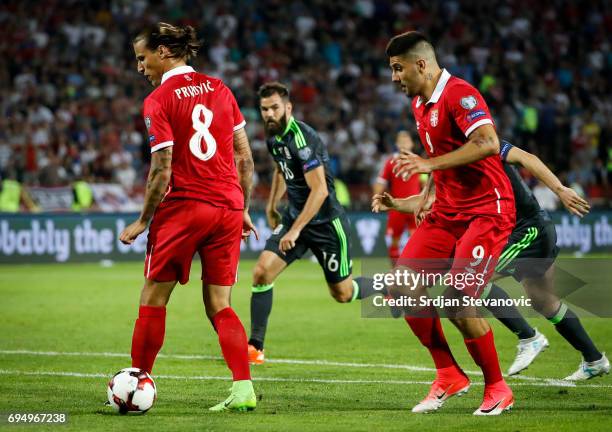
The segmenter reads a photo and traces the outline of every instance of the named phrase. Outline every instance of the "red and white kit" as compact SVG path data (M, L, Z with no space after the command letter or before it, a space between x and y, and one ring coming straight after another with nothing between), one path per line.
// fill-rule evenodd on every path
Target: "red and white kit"
M172 174L167 193L155 213L149 231L144 277L157 281L177 280L183 284L188 281L191 262L196 251L200 253L202 263L202 277L208 284L231 285L235 283L240 247L244 198L238 179L234 160L233 141L234 132L245 126L245 121L231 91L221 80L198 73L191 66L180 66L163 74L161 84L145 100L143 113L152 153L173 145Z
M420 175L416 174L412 175L406 180L401 177L397 177L393 172L394 160L400 155L396 153L387 159L377 179L377 182L386 185L389 192L394 198L405 198L410 196L419 194L421 192ZM388 217L386 235L393 237L400 237L406 229L411 233L416 229L416 222L414 214L408 213L404 213L393 210L388 210Z
M492 273L498 258L515 223L515 207L512 188L498 155L494 155L467 165L433 172L436 197L432 212L413 234L402 253L401 263L419 271L419 260L453 258L457 264L451 269L451 273L482 273L484 277L465 289L466 294L477 295L487 282ZM480 126L494 123L486 103L478 91L468 83L443 71L429 102L417 97L412 100L412 107L420 139L429 156L436 157L455 150L467 142L470 134Z

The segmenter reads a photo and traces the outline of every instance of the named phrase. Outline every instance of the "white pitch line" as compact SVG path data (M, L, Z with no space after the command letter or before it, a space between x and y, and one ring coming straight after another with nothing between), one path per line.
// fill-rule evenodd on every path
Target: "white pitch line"
M382 384L405 385L431 385L431 381L397 380L353 380L305 378L254 377L255 382L267 381L265 382L285 382L308 383L331 384ZM67 377L90 378L110 378L112 374L96 373L87 373L60 371L30 371L8 370L0 369L0 375L29 376L48 376ZM155 379L209 381L213 380L217 381L229 381L232 379L228 376L191 376L169 375L156 375ZM612 388L612 385L608 385L586 384L578 386L573 383L563 383L562 387L589 388ZM552 383L544 382L523 382L511 384L514 386L525 386L548 387ZM471 382L472 385L482 386L484 382Z
M401 364L371 363L342 362L319 359L310 360L306 359L291 359L274 358L265 360L267 363L326 366L357 368L397 369L418 372L436 372L435 368ZM124 353L102 352L68 352L46 351L16 350L0 350L0 355L25 355L48 356L65 356L129 358L129 354ZM543 378L521 375L517 375L510 377L514 383L515 380L535 382L542 382L549 385L560 386L568 386L567 382L557 379ZM224 358L217 356L199 355L159 354L158 358L176 359L185 360L211 360L220 361ZM465 372L472 375L482 375L482 371L476 371L466 370Z

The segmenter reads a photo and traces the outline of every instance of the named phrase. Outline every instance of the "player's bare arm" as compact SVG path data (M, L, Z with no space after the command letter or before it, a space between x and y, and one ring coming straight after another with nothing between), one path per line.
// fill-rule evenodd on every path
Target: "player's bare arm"
M282 172L276 166L273 174L270 195L266 207L266 215L269 226L274 230L281 222L282 218L277 209L278 203L286 191L286 186Z
M516 147L512 147L507 154L506 161L513 164L518 164L522 166L543 183L558 196L563 204L569 212L583 218L590 210L590 206L587 201L582 198L572 189L563 185L556 175L535 155Z
M243 191L244 197L244 208L248 211L250 204L254 168L254 164L248 138L244 128L241 128L234 132L234 154L239 181Z
M430 212L432 207L435 200L435 185L432 174L427 179L420 195L421 199L418 204L418 206L414 212L417 226L421 223Z
M142 212L137 220L124 229L120 236L120 240L125 244L131 244L141 233L145 231L156 209L163 199L168 187L171 177L172 171L171 167L172 157L172 146L169 146L153 153L151 157L151 165L148 176Z
M234 155L238 176L239 183L243 191L244 199L243 229L242 236L244 240L253 232L258 239L258 234L252 222L249 214L249 210L253 180L254 164L248 138L244 128L234 131Z
M404 213L415 213L422 200L422 195L419 194L404 198L393 198L388 192L384 192L381 194L374 194L372 201L372 211L375 213L384 212L390 210L395 210Z
M425 159L413 153L400 155L394 169L395 176L402 176L405 178L415 173L429 173L433 171L453 168L469 164L499 153L500 146L497 134L493 126L488 123L477 128L469 135L468 140L465 144L453 151L433 158Z
M372 188L373 190L373 195L379 195L383 193L387 188L386 184L381 181L383 180L377 180L374 184Z
M304 177L310 190L307 200L302 210L287 233L283 237L280 241L279 247L282 252L286 252L294 247L302 229L307 225L318 212L327 197L329 193L327 187L324 168L320 166L304 174Z

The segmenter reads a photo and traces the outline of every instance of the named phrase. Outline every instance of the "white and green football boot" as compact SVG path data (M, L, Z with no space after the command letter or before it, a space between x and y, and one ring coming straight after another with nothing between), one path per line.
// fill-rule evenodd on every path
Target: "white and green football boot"
M585 362L583 358L577 371L563 379L565 380L570 381L577 381L588 380L595 377L604 375L610 373L610 363L608 359L603 352L602 358L596 361L590 362Z

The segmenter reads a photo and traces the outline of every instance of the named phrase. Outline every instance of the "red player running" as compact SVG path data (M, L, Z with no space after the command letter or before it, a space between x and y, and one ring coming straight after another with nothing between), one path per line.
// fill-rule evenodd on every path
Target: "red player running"
M391 38L386 50L394 82L400 85L403 92L412 98L412 108L420 138L429 158L424 159L414 154L401 155L395 170L401 176L433 172L436 200L431 213L424 219L408 242L399 260L401 269L418 273L448 273L452 278L454 287L447 291L453 295L477 297L487 283L515 222L515 207L512 189L499 157L499 142L489 110L483 98L474 87L438 66L434 49L425 36L417 32L408 32ZM437 410L449 397L465 393L471 383L455 360L443 333L436 308L432 306L409 309L405 320L424 346L429 350L437 370L436 378L427 397L413 408L413 412L421 413ZM503 379L491 329L486 320L479 318L475 305L458 310L447 310L451 321L461 332L468 350L485 377L484 400L474 415L497 415L512 407L514 401L512 392ZM410 286L409 295L426 297L425 283ZM439 260L434 270L429 267L431 260ZM479 276L470 278L468 274Z
M190 26L178 27L159 22L139 33L132 42L138 70L156 88L144 101L144 117L152 154L143 209L139 218L121 233L120 241L131 244L150 224L144 270L145 282L140 299L139 315L135 325L132 342L132 366L151 372L156 357L163 344L165 329L166 306L176 283L186 284L193 256L198 252L202 263L203 297L206 313L216 330L223 355L234 380L230 398L210 409L214 411L242 411L254 409L256 404L248 363L246 334L242 324L230 305L231 288L236 280L241 238L246 238L254 229L248 212L253 170L253 160L244 127L245 123L231 90L220 80L194 71L186 62L196 54L199 46L194 29Z
M386 160L373 188L374 195L381 194L386 191L395 198L406 198L420 193L427 176L416 174L410 176L406 179L396 176L393 172L393 168L397 159L401 153L408 153L414 151L414 143L409 133L404 130L397 132L396 141L396 146L399 153L395 153ZM395 264L400 254L399 250L401 237L406 230L411 236L416 228L416 223L414 214L405 213L393 210L389 210L388 215L386 234L390 241L388 251L391 262Z

